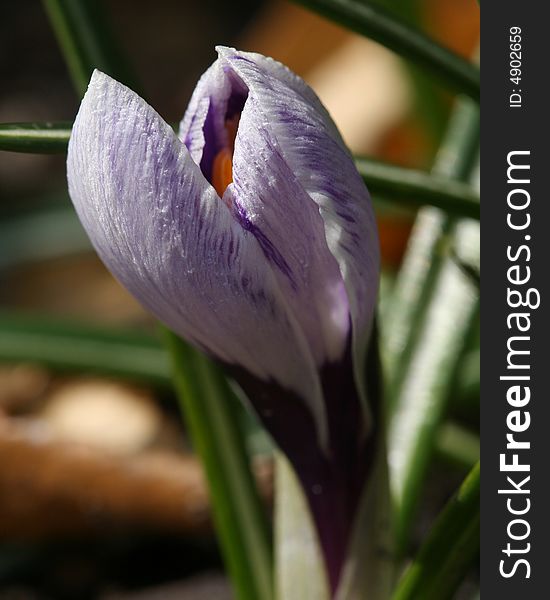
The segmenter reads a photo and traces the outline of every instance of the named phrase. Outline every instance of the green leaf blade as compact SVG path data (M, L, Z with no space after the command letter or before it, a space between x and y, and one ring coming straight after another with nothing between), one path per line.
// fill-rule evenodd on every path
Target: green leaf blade
M479 103L480 83L479 70L476 66L435 42L417 30L413 29L374 2L362 2L358 0L293 0L355 32L370 38L425 69L458 92L462 92Z
M167 330L164 337L171 356L176 388L184 415L191 432L195 447L201 458L208 476L215 521L222 548L239 600L273 600L272 548L265 515L252 477L244 443L245 436L240 427L234 408L236 401L223 375L208 359L189 347L173 334Z
M440 600L451 599L466 573L479 554L480 516L480 468L477 462L455 495L449 502L436 521L424 542L418 554L401 579L393 596L393 600Z
M428 204L441 209L450 214L480 220L480 202L479 195L471 186L449 178L415 169L405 168L361 157L357 157L356 165L371 194L395 201L400 204L416 207Z
M460 220L430 207L421 210L417 218L407 253L386 312L386 331L384 350L384 360L388 373L388 397L392 413L389 429L389 436L392 490L394 497L397 547L400 554L405 553L424 480L437 442L438 433L446 411L447 402L466 346L468 332L475 321L479 303L477 291L452 258L449 251L453 243L472 250L479 247L479 239L471 221ZM451 123L446 142L440 152L433 172L465 181L475 167L479 136L479 112L473 103L465 101L459 105Z
M170 366L168 356L157 338L151 335L133 330L123 330L97 326L59 319L25 315L2 311L0 315L0 363L16 363L20 362L34 364L62 373L82 373L121 378L162 388L170 387Z
M14 152L48 154L61 154L66 152L68 143L70 136L72 124L68 123L6 123L0 125L0 150L10 151Z
M116 41L109 28L106 16L103 11L102 1L97 0L43 0L43 4L59 44L75 87L81 97L85 93L92 72L96 68L105 72L139 92L137 82L131 69L117 45Z

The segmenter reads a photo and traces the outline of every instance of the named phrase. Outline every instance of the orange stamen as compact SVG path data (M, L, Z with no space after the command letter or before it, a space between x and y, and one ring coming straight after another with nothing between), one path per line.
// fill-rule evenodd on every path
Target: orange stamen
M229 185L233 182L232 165L232 154L228 148L224 148L218 152L214 159L212 167L212 184L221 199L225 191Z

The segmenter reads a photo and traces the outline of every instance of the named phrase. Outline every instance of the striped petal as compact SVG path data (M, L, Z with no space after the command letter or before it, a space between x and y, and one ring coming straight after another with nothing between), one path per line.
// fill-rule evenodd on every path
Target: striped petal
M233 149L232 181L223 194L224 201L245 230L253 234L262 249L290 313L301 330L321 379L323 408L328 417L328 448L311 446L315 424L299 402L240 376L241 384L257 405L278 406L268 426L293 464L304 487L318 529L332 584L337 582L361 491L373 464L378 408L373 397L369 402L363 386L367 350L377 293L379 262L377 230L368 193L335 126L313 91L281 64L259 55L218 47L219 58L199 81L179 133L207 178L212 176L213 157L230 143L226 123L239 110L239 123Z
M326 424L318 375L310 357L309 348L292 314L288 311L279 286L256 237L238 221L205 178L189 151L157 113L132 91L102 73L95 71L77 117L69 145L68 162L69 192L80 218L102 260L127 289L149 310L176 332L224 362L242 368L260 380L276 382L281 388L290 390L306 402L316 421L320 437L325 436Z
M376 222L367 190L355 167L351 156L328 113L314 93L303 81L280 63L258 54L240 52L233 49L219 48L220 56L243 81L261 114L255 116L265 124L265 135L276 142L278 150L291 169L296 179L317 206L324 224L325 238L331 253L337 261L345 284L353 326L354 357L356 366L363 372L365 351L376 303L379 267L379 249Z
M351 336L357 387L362 388L365 354L376 301L379 264L377 229L368 193L332 120L312 90L299 78L278 62L260 55L218 47L220 57L201 79L182 124L180 135L191 148L200 148L196 157L207 170L209 158L202 154L205 147L218 149L226 143L223 122L229 101L236 96L241 99L242 110L235 144L233 170L234 183L227 190L225 200L231 205L245 226L254 231L269 257L271 247L279 252L271 261L276 267L275 274L292 311L303 330L316 366L340 361ZM210 144L198 130L197 123L208 132ZM209 119L205 104L215 108Z
M219 58L200 79L180 128L179 139L152 108L127 88L98 72L94 74L73 128L68 157L69 190L80 217L103 261L142 304L172 329L228 366L270 431L293 464L303 485L318 528L333 587L338 581L362 490L371 470L378 434L376 401L367 402L363 387L366 353L377 292L378 270L378 241L369 195L332 120L311 89L281 64L259 55L218 47Z

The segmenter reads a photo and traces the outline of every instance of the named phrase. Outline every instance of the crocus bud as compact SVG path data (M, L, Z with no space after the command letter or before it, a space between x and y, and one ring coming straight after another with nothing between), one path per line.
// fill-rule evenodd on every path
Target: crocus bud
M261 55L219 47L219 57L199 81L177 135L148 104L128 88L95 70L81 105L70 140L68 158L69 192L80 218L102 260L114 275L144 306L171 329L225 365L244 390L267 429L294 466L310 504L333 587L338 580L362 490L369 473L374 444L375 408L367 401L363 383L366 351L371 331L378 284L379 261L377 231L368 193L332 120L312 90L284 66Z

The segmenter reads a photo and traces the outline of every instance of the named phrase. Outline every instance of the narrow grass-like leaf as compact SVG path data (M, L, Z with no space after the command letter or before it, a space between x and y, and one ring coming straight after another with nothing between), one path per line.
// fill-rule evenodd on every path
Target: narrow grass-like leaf
M393 293L386 311L387 317L383 333L383 349L384 363L391 386L395 387L414 346L414 340L422 322L422 314L426 307L436 278L442 264L444 241L451 229L453 223L443 212L429 208L424 208L419 212L406 255L393 289ZM438 153L437 160L433 170L435 175L463 181L468 179L473 169L479 143L479 112L475 104L463 99L454 111L449 126L445 141Z
M123 330L85 324L64 319L25 315L2 311L0 315L0 363L30 363L43 366L57 372L78 373L87 373L122 378L159 387L167 387L171 386L170 375L170 365L167 353L155 336L134 330Z
M405 551L424 479L435 445L435 439L451 393L460 358L466 346L468 333L476 315L477 291L453 260L447 259L444 263L437 278L417 341L396 398L389 433L389 457L392 489L396 511L395 523L398 551ZM477 231L470 231L471 243L478 242Z
M43 0L43 4L61 49L77 92L82 96L86 90L91 74L95 68L102 70L120 81L124 82L137 92L137 84L130 68L124 59L108 26L103 10L102 2L98 0Z
M453 396L453 408L458 409L461 416L470 416L479 413L480 383L480 353L479 346L475 349L469 350L462 359L456 378L456 392Z
M404 263L386 316L385 360L389 376L388 394L392 412L389 434L390 469L395 508L396 535L398 551L402 553L406 550L410 531L423 482L436 442L436 438L471 326L477 311L476 289L450 256L449 249L455 241L474 251L478 250L478 231L472 221L455 221L434 208L425 208L419 214ZM471 142L478 137L478 111L469 104L462 104L451 124L450 140L443 149L435 170L464 179L472 168L472 155L476 156L478 147Z
M432 77L431 73L410 62L405 62L404 66L408 67L407 74L409 76L413 95L411 108L420 119L435 144L439 145L448 117L448 111L446 99L437 80ZM398 8L400 18L413 28L422 29L425 24L425 8L422 2L418 0L400 0ZM377 4L390 11L396 10L395 0L376 0Z
M5 124L0 124L0 150L28 153L34 153L53 154L66 153L72 125L71 123L7 123Z
M438 458L446 462L466 471L470 470L479 459L480 453L480 443L479 436L464 428L452 422L447 422L441 425L437 434L435 450Z
M237 413L236 399L222 373L209 359L191 348L171 332L166 331L165 335L172 359L175 385L195 447L205 467L209 482L214 516L222 548L239 600L272 600L273 586L271 545L265 515L254 483L244 445L245 434L241 429Z
M392 600L451 600L463 577L479 555L480 515L479 505L480 487L480 470L478 462L440 515L425 540L418 554L401 579Z
M416 207L428 204L441 209L450 214L465 217L479 219L480 211L479 194L467 184L445 177L419 170L400 167L377 161L364 158L356 158L356 165L366 184L371 194L396 201L400 204L408 205Z
M374 2L368 2L357 0L293 0L352 30L376 41L394 51L405 59L413 62L424 68L457 91L466 94L478 102L480 91L479 69L473 64L450 51L417 30L412 28Z

